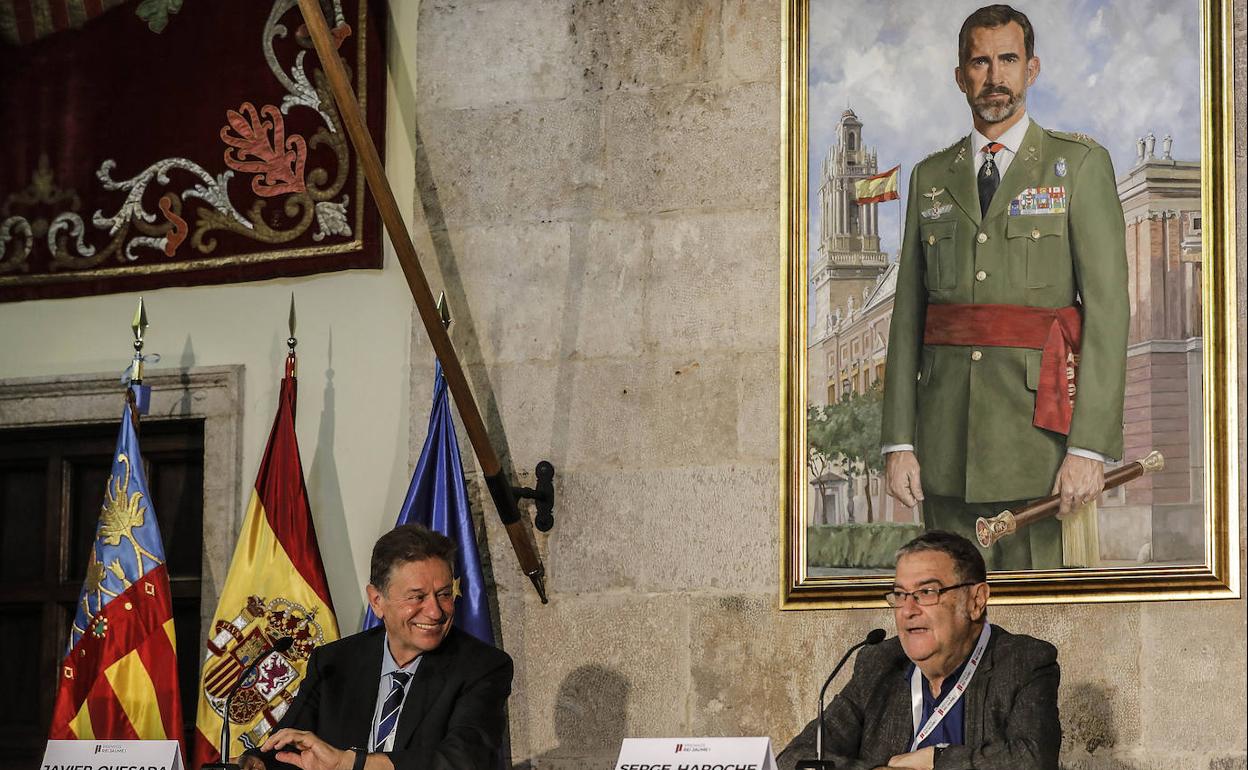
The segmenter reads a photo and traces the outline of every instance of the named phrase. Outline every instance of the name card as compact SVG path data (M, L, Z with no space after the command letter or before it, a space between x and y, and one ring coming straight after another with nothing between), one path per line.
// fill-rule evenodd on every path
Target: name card
M78 740L49 740L40 770L184 770L178 742L174 740L118 740L114 741Z
M776 770L774 756L769 737L722 737L718 738L625 738L614 770Z

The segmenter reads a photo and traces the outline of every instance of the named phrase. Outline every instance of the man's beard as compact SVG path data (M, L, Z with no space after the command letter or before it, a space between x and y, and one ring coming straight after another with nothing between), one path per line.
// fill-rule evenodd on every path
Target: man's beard
M979 118L988 123L999 123L1013 117L1025 103L1025 90L1015 95L1007 86L988 86L983 89L977 97L968 100L972 109ZM989 101L989 96L1002 95L1008 97L1004 103L996 104Z

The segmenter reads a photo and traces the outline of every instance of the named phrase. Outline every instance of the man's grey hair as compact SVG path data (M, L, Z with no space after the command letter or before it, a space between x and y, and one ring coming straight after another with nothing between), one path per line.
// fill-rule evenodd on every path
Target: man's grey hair
M401 525L381 536L374 546L370 562L370 583L384 593L394 569L406 563L434 558L444 561L453 574L455 547L453 542L446 536L415 523Z

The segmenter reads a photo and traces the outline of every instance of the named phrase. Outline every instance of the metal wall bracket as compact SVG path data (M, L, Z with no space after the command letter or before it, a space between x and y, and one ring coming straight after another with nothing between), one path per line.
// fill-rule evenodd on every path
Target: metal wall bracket
M550 531L554 525L553 511L555 496L553 479L555 474L554 466L548 461L544 460L538 463L535 468L536 488L520 487L513 487L514 497L534 500L537 511L534 518L534 525L539 531L546 532Z

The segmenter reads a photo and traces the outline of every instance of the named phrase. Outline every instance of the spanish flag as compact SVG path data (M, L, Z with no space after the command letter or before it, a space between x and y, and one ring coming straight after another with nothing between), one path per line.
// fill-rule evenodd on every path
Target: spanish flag
M208 635L206 656L202 670L192 768L218 761L226 697L238 685L230 705L230 758L235 758L245 750L260 745L294 700L313 648L340 638L311 516L294 426L296 406L295 356L290 353L280 391L278 409L225 584ZM286 652L269 654L257 670L239 683L242 671L280 639L289 636L294 642Z
M170 592L159 526L149 493L137 435L137 410L129 392L96 533L88 560L86 578L76 606L67 652L61 667L50 737L54 739L176 739L182 741L182 724Z
M855 182L855 201L859 204L875 203L899 199L897 190L899 165L891 169L871 177Z

